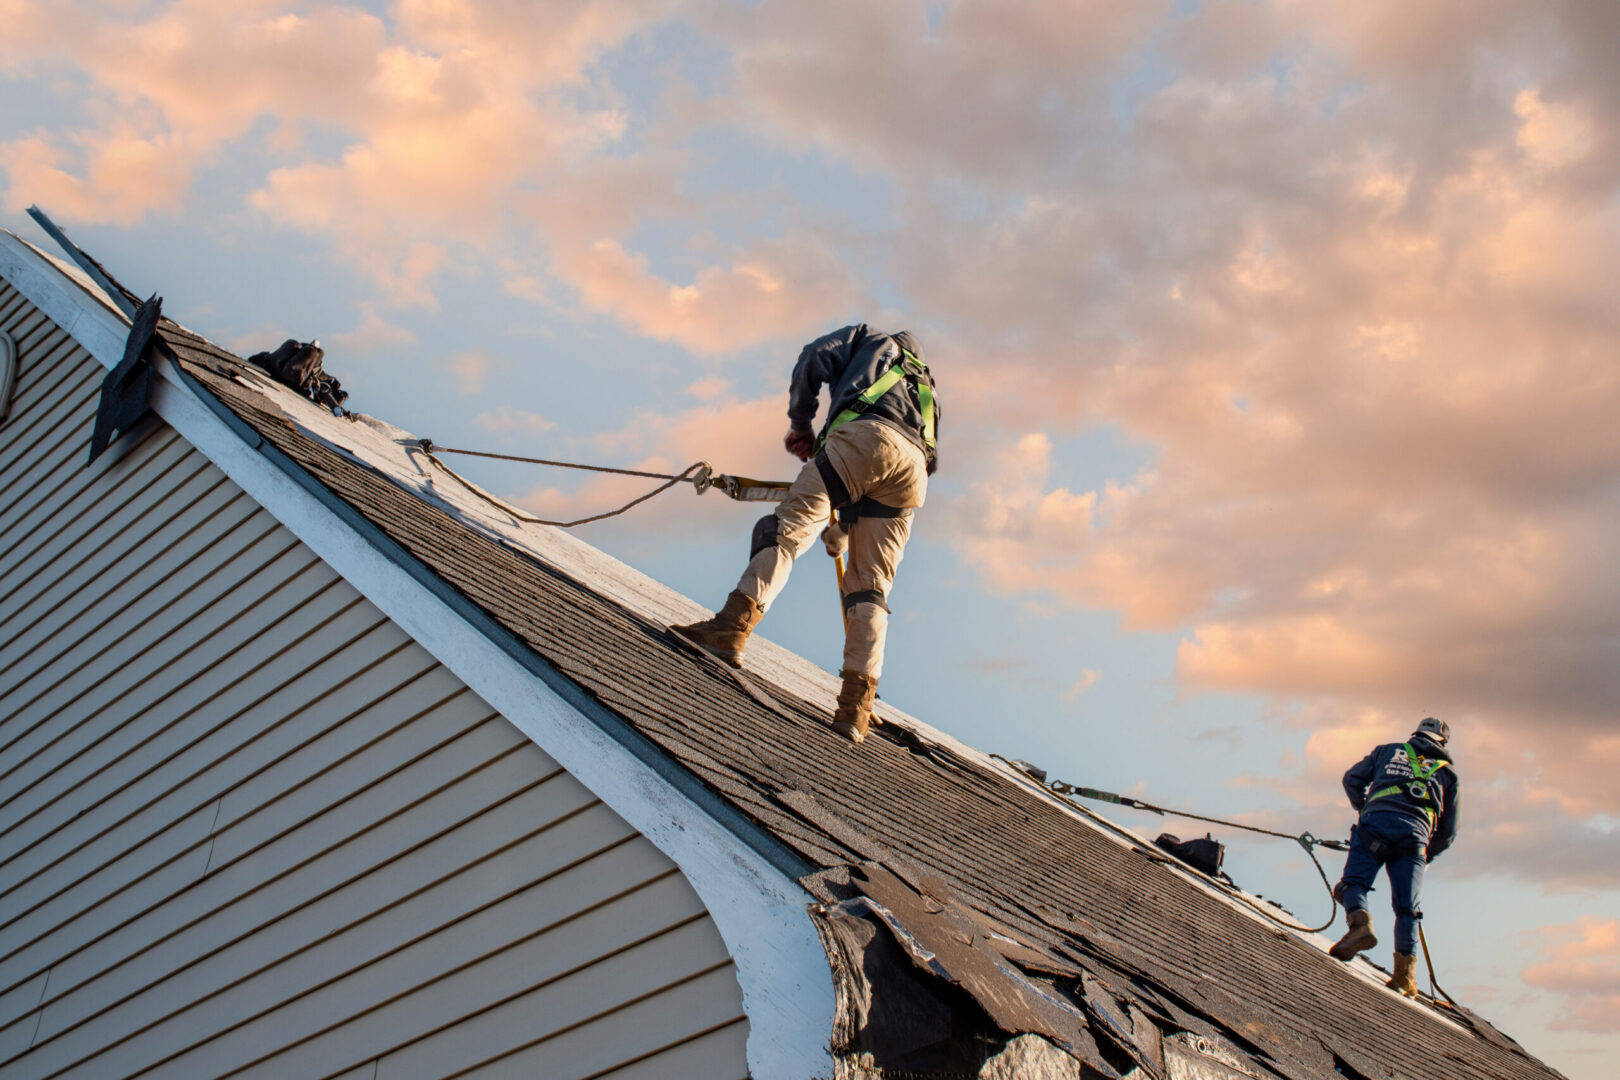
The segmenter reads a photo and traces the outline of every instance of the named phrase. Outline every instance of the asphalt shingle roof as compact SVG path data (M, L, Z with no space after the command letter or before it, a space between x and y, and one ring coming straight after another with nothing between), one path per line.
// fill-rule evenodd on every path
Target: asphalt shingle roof
M1429 1006L1404 1001L1325 955L1319 946L1239 909L1156 852L1124 840L984 759L895 715L859 748L830 733L832 698L752 671L738 674L670 636L664 623L610 595L575 567L502 542L289 421L285 408L255 386L263 378L234 356L167 320L159 334L196 380L260 435L602 705L611 710L815 871L809 887L829 903L851 894L849 866L882 864L919 893L949 896L983 927L1023 943L999 947L1020 966L1083 1001L1090 986L1095 1030L1107 1028L1107 997L1121 1017L1148 1016L1161 1032L1186 1031L1235 1047L1257 1075L1296 1078L1415 1075L1431 1078L1544 1078L1558 1075L1471 1014L1445 1020Z

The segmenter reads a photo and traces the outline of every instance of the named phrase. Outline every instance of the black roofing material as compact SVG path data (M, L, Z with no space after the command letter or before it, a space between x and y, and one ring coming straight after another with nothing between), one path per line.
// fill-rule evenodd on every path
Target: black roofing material
M823 935L843 939L850 935L849 919L863 914L883 924L918 969L962 990L1000 1036L992 1046L966 1047L955 1048L960 1056L935 1066L977 1069L1010 1038L1019 1033L1039 1034L1060 1047L1099 1076L1117 1080L1123 1073L1102 1052L1083 1011L1071 1001L1016 970L990 944L987 935L971 914L952 901L938 882L920 893L881 866L867 864L852 868L848 885L860 895L835 906L812 909ZM879 1047L876 1064L886 1068L909 1068L902 1056L883 1057L887 1032L872 1022L847 1046L835 1046L836 1051L859 1052ZM870 979L861 997L880 1006L893 989ZM984 1031L984 1022L961 1017L968 1030ZM911 988L911 994L942 993L937 988ZM1114 1042L1134 1048L1127 1036Z
M1053 1001L1046 1021L1077 1053L1118 1071L1134 1063L1151 1077L1156 1056L1229 1060L1254 1077L1313 1080L1354 1075L1421 1052L1426 1079L1543 1078L1558 1076L1472 1014L1456 1015L1476 1032L1456 1028L1368 983L1309 943L1247 915L1192 881L1184 871L1122 845L1037 791L890 723L857 747L830 734L831 702L811 704L753 674L705 662L659 626L533 555L495 540L289 424L277 406L240 382L242 362L169 322L158 331L196 380L269 444L487 618L694 777L716 798L811 866L830 870L879 861L893 880L919 897L942 895L985 934L974 939L992 949L1003 934L1001 959L1075 1008L1078 1020ZM977 974L962 983L983 1013L1010 1022L1024 998ZM930 925L926 906L899 918L912 934ZM818 874L807 886L832 889Z
M830 1046L845 1060L867 1069L935 1075L944 1073L973 1078L1008 1038L997 1030L967 992L919 966L897 936L879 918L860 905L861 901L812 909L812 916L832 965L838 1004Z
M86 465L93 463L111 443L114 433L128 432L149 413L148 396L151 371L146 354L161 315L161 298L154 296L141 305L135 312L122 359L103 380L99 406Z
M342 390L339 380L325 372L322 363L324 352L317 341L303 343L293 339L287 339L273 351L263 351L248 358L248 362L267 371L276 381L293 389L317 404L332 409L339 409L348 396L347 392Z

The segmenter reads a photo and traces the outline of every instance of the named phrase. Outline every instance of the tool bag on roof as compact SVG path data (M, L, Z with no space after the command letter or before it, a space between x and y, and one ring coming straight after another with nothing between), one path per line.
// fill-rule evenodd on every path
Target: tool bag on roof
M1211 877L1219 876L1224 858L1224 845L1212 839L1211 835L1186 841L1180 840L1177 836L1166 833L1158 836L1154 842L1157 846Z
M321 366L324 353L317 341L301 343L293 339L288 339L272 352L261 352L249 357L248 362L264 369L277 381L298 391L316 403L334 409L339 408L348 396L336 378L326 374Z

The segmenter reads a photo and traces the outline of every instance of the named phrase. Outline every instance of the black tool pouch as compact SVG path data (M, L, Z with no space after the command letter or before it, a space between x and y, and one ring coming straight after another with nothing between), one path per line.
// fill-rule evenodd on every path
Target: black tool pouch
M1154 840L1157 846L1175 856L1201 872L1213 877L1219 875L1224 858L1224 845L1213 840L1211 836L1184 841L1171 834L1162 834Z

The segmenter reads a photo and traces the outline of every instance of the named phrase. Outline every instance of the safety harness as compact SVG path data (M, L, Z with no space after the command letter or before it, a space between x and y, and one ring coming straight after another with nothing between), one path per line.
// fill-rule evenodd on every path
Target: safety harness
M1409 797L1421 805L1428 817L1432 828L1441 807L1439 798L1435 794L1430 782L1432 777L1442 768L1449 764L1448 759L1440 758L1430 761L1419 756L1410 743L1403 744L1408 764L1412 773L1412 779L1408 782L1391 784L1371 793L1368 799L1368 804L1381 798L1399 794L1404 790Z
M881 375L852 403L829 422L818 439L815 449L819 451L833 431L861 416L903 379L908 379L915 386L922 422L922 437L930 453L936 449L933 387L926 379L929 374L926 364L916 355L902 347L900 359L894 363Z
M814 461L823 479L836 520L847 529L862 517L899 518L912 512L908 509L888 506L870 497L854 500L824 449L829 436L839 428L859 418L905 378L915 387L922 426L921 434L926 447L931 471L936 447L934 394L927 365L911 351L899 345L901 354L854 402L829 420L816 442ZM848 613L856 604L872 604L888 612L886 596L880 589L866 589L842 594L847 628ZM840 592L843 588L843 570L839 562ZM756 545L762 539L756 532Z

